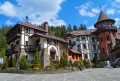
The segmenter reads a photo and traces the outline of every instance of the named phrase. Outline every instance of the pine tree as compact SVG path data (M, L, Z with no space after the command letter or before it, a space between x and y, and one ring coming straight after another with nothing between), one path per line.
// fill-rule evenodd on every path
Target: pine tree
M77 26L75 24L73 27L74 32L75 31L77 30Z
M84 30L87 30L85 23L83 27L84 27Z
M68 32L72 32L72 29L70 24L69 23Z
M39 60L38 49L36 48L35 58L33 64L33 68L37 68L35 67L40 68L41 68L41 65Z
M84 30L83 24L81 24L79 28L79 30Z
M60 37L62 37L61 34L60 30L56 30L55 35L55 36Z
M63 39L67 34L67 31L65 25L61 26L61 35Z

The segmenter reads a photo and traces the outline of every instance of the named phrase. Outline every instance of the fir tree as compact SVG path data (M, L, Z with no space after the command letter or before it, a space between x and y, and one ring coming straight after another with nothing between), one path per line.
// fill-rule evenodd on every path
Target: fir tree
M33 68L37 68L35 67L40 68L41 68L41 65L39 60L38 49L36 48L35 58L33 64Z
M55 36L60 37L62 37L61 34L60 30L56 30L55 35Z
M68 32L72 32L72 29L70 24L69 23Z
M75 31L77 30L77 26L75 24L73 27L74 32Z

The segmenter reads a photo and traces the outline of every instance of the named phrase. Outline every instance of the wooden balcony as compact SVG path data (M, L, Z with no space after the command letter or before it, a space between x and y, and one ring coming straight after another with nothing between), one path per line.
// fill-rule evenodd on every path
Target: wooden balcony
M8 43L12 42L13 41L17 38L21 36L21 31L20 30L16 30L16 31L10 33L10 35L6 36L7 42Z
M11 55L20 51L20 45L13 45L15 46L11 47L11 49L7 49L5 52L5 56Z
M39 45L25 45L24 48L25 46L25 51L30 52L35 52L37 47L38 51L42 50L41 49L40 43Z
M75 41L71 41L71 43L69 43L69 46L73 46L77 44L76 43Z

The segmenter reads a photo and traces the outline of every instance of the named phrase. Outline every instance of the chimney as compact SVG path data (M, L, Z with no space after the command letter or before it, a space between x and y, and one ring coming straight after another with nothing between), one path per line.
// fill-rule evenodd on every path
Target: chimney
M44 24L44 31L45 29L47 33L45 34L48 34L48 22L44 22L43 26Z

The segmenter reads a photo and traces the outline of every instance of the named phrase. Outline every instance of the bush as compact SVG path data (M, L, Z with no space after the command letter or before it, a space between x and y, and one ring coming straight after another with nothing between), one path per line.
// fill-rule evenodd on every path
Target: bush
M16 65L16 56L15 56L12 63L13 67L17 66Z
M31 67L31 63L28 62L25 56L22 56L19 63L20 65L20 69L25 70L26 70L26 69Z
M66 67L68 65L68 61L66 52L67 51L63 50L63 57L60 58L60 62L59 66L62 67Z
M97 67L102 68L100 67L104 67L104 62L100 61L102 62L98 62L97 65Z
M66 59L62 57L60 60L60 62L59 66L61 67L65 67L69 64L68 63L67 59Z
M38 55L38 49L36 49L35 58L34 62L33 63L33 68L37 68L35 67L41 68L41 66Z
M8 69L9 60L7 60L5 65L5 69Z
M84 67L84 62L81 56L80 59L82 65L80 66Z
M4 64L0 64L0 71L2 69L3 65Z
M55 68L59 68L59 64L55 64L54 62L53 67Z
M76 61L71 65L74 67L79 67L79 63L80 62Z
M90 66L90 62L86 60L84 60L84 66L87 68L91 67Z

